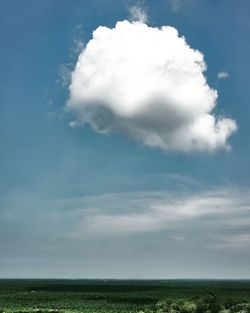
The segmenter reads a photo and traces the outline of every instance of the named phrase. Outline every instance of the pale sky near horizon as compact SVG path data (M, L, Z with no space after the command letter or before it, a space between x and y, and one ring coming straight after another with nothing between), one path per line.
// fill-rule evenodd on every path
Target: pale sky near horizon
M250 140L249 106L250 4L248 0L158 0L133 1L129 0L56 1L0 0L0 60L1 64L0 81L0 278L213 278L250 278Z

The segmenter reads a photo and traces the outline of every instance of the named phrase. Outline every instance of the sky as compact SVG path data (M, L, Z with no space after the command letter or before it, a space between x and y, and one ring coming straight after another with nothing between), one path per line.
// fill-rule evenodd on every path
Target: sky
M188 278L250 278L250 140L249 106L250 4L248 0L154 0L134 1L130 0L54 1L10 0L0 2L0 146L0 278L133 278L143 279Z

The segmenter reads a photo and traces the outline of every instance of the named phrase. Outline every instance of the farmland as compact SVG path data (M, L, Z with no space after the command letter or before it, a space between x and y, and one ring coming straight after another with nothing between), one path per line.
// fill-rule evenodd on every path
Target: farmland
M168 312L175 313L179 312L186 313L192 312L199 313L205 312L214 313L218 312L229 313L231 312L250 313L250 281L194 280L84 280L34 280L30 279L24 280L6 280L0 280L0 312L14 312L18 313L27 312L47 313L48 312L54 313L58 312L63 313L74 312L99 313L110 312L131 313L135 312L160 313Z

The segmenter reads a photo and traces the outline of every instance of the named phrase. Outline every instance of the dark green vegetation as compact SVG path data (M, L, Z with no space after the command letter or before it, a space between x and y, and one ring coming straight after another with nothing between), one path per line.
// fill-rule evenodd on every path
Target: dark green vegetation
M125 313L132 312L162 313L166 312L173 313L201 313L205 312L210 313L215 313L219 312L224 313L250 313L250 281L223 281L179 280L167 280L163 281L155 280L144 281L114 280L0 280L0 312L6 312L27 313L31 312L42 313L58 313L79 312L94 313L114 312Z

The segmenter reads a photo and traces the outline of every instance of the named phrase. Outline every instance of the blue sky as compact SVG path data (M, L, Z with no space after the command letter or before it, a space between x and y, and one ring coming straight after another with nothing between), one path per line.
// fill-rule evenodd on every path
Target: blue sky
M250 211L249 78L250 64L248 60L250 49L249 33L250 29L250 3L246 0L200 1L196 0L122 1L109 0L77 1L30 1L0 1L0 36L1 40L0 59L1 64L0 81L0 141L1 145L0 164L1 168L0 183L0 277L168 278L192 277L197 278L249 278L250 236ZM65 110L66 102L73 97L69 90L69 75L73 72L79 55L92 37L92 32L100 25L115 29L116 21L131 20L131 9L134 5L147 15L147 24L152 27L172 26L185 38L190 47L203 53L208 68L204 74L210 87L217 90L219 95L213 114L230 118L236 122L239 129L226 139L232 148L229 152L222 148L215 151L181 151L170 145L170 149L146 146L144 138L135 140L135 134L121 131L104 134L95 131L91 123L71 128L69 124L79 112L69 112ZM226 78L217 78L220 71L229 74Z

